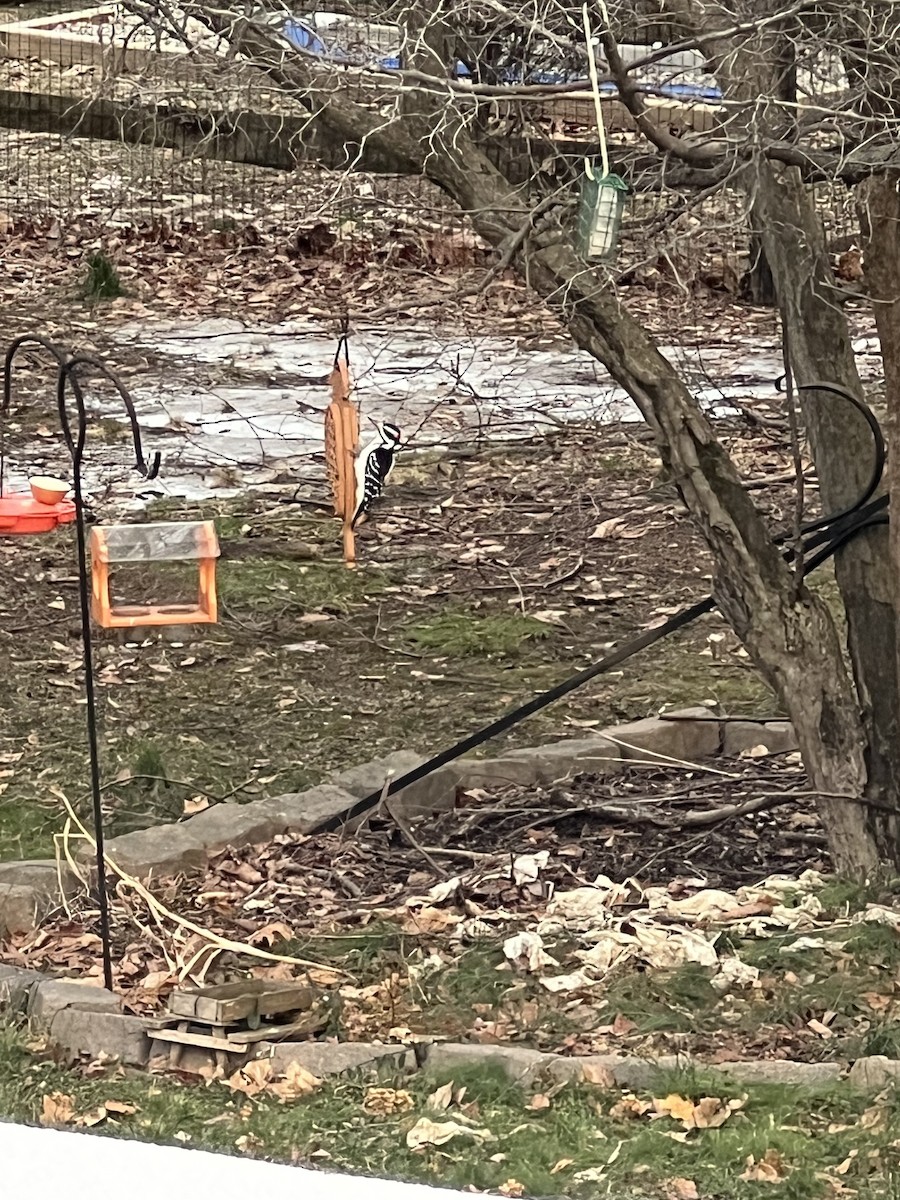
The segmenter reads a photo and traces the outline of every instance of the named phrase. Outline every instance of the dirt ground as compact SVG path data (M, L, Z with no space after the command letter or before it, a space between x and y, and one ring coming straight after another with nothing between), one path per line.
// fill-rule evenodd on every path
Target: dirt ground
M106 796L113 831L176 816L199 794L243 798L298 789L334 770L397 748L433 752L599 657L606 649L708 592L709 564L670 487L660 480L652 449L631 429L581 429L479 458L402 463L375 520L360 535L360 569L351 573L339 562L339 527L323 513L321 494L296 505L251 495L240 501L163 507L167 518L215 517L221 541L221 623L188 631L180 645L152 636L137 643L100 632L95 635ZM0 823L4 856L47 854L60 811L54 787L75 798L86 790L83 688L72 535L64 532L40 540L0 541L0 634L8 655L2 683L4 784ZM519 744L713 698L730 713L771 717L777 705L719 619L711 616L510 733L505 744ZM152 599L157 580L143 578L126 584L134 598Z
M403 456L377 513L360 531L356 572L341 563L339 533L322 485L311 482L195 504L168 500L151 505L148 518L215 519L220 539L220 622L165 638L94 633L107 830L113 834L189 814L210 803L242 801L302 788L337 770L398 748L432 754L601 656L606 650L708 593L711 565L642 426L572 422L523 441ZM605 1047L698 1045L722 1024L719 998L689 963L672 985L654 976L650 1009L637 996L651 976L624 974L608 999L611 1029L600 1036L587 1001L552 1003L533 979L510 998L496 940L450 950L438 920L432 950L451 970L438 990L414 991L431 935L376 915L385 904L493 854L552 853L551 888L607 876L737 888L774 874L829 867L820 830L806 799L718 828L681 828L679 795L714 806L760 792L803 792L797 764L776 762L728 782L705 766L686 779L663 771L606 784L582 778L562 797L534 793L475 798L456 826L422 831L447 855L438 874L390 828L374 824L355 842L324 839L222 859L196 893L179 880L162 891L221 928L292 949L329 972L349 970L357 990L324 1025L340 1037L389 1036L400 1028L457 1036L512 1037L575 1053ZM127 295L104 306L77 299L84 247L31 228L9 234L10 289L17 297L0 318L4 339L36 325L63 342L110 354L129 385L172 365L154 352L111 343L117 326L147 315L194 314L256 313L264 321L301 308L334 320L342 282L363 312L402 294L406 308L432 304L436 284L427 272L363 259L348 263L341 245L305 243L273 259L271 241L187 232L122 237L115 249ZM0 680L0 854L5 858L49 855L64 819L61 793L86 813L87 759L73 536L65 531L39 539L0 540L0 635L7 665ZM731 716L780 716L776 701L724 624L713 613L509 732L500 746L529 744L710 700ZM786 425L771 405L749 398L716 425L775 530L790 518L793 494ZM522 291L500 280L469 296L485 269L473 263L437 277L457 301L440 309L441 321L513 331L530 343L560 338L560 331ZM119 896L116 922L122 988L136 1012L163 1001L187 946L153 950L130 902ZM90 975L97 970L95 915L84 902L31 938L6 945L8 961ZM38 439L54 462L62 450L47 400L48 372L29 354L22 363L6 433L10 457ZM755 996L727 1050L820 1057L824 1042L793 1010L811 1003L805 993L763 1039ZM690 300L694 334L715 340L765 329L765 319L701 288ZM279 894L248 922L234 880L306 880L286 909ZM150 601L192 581L147 572L113 581L118 595ZM470 882L479 913L510 905L522 920L535 913L536 896ZM636 286L628 299L663 334L668 313L657 294ZM637 796L647 817L636 824L613 816L617 804ZM862 1044L868 1027L848 1015L841 1045ZM91 436L116 442L121 432L101 419ZM99 496L95 516L115 519L115 501ZM208 976L248 969L227 957ZM705 1015L699 1030L685 1016L699 1003ZM308 286L302 301L294 299L299 270ZM847 996L867 986L857 972Z

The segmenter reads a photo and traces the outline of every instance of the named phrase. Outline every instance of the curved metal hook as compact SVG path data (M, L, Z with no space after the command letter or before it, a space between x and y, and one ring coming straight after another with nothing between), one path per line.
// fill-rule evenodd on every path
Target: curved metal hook
M345 311L342 316L341 329L338 339L334 360L334 366L337 367L341 357L342 351L345 366L349 369L349 312Z
M140 430L133 401L123 384L104 362L90 355L78 355L60 364L57 382L57 402L61 426L71 453L77 480L83 459L86 436L86 411L83 392L77 378L76 371L80 366L88 366L112 383L124 405L130 424L137 471L146 479L151 480L158 474L161 460L160 452L155 452L148 465L143 453ZM66 409L66 387L71 383L78 416L77 438L73 441L68 413Z
M4 418L10 406L12 398L12 366L16 355L23 346L33 344L40 346L55 359L58 369L62 369L69 358L68 353L44 336L37 334L24 334L15 339L8 348L4 358L3 375L3 394L0 403L0 495L2 495L5 471L5 422ZM64 427L62 431L71 455L75 452L68 428ZM73 393L78 386L73 378Z
M22 346L31 343L39 345L50 353L57 363L58 367L62 367L68 357L67 353L48 339L39 334L24 334L15 339L8 348L4 360L3 398L0 404L0 414L6 413L11 403L12 389L12 377L11 370L14 358Z
M870 500L880 484L883 474L887 451L883 433L877 419L867 404L840 385L819 381L815 381L807 384L795 385L797 391L823 391L837 396L849 402L864 418L873 437L874 461L870 478L860 495L854 502L835 512L803 525L801 529L802 534L809 533L834 523L856 512ZM776 391L783 391L784 375L775 380Z

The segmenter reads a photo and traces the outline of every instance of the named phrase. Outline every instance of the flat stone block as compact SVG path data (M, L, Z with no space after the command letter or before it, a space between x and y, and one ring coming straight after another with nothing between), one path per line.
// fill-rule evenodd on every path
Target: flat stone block
M458 787L465 789L472 788L487 789L512 785L528 787L537 785L541 776L541 760L539 750L535 751L481 759L462 758L452 765Z
M714 757L719 751L718 723L714 721L668 720L656 718L646 719L609 728L602 732L615 738L620 747L623 758L629 761L645 759L655 762L655 756L662 756L662 762L669 758L690 762L695 762Z
M760 1060L718 1063L713 1070L730 1076L743 1084L774 1083L787 1085L810 1086L826 1085L838 1081L842 1074L841 1064L834 1062L823 1062L811 1063L780 1060Z
M463 1066L499 1066L513 1081L524 1082L551 1065L557 1056L518 1046L453 1043L433 1043L428 1048L426 1067L429 1072L448 1074Z
M405 1070L413 1070L416 1066L414 1053L403 1046L362 1043L333 1043L309 1041L305 1042L281 1042L271 1044L271 1055L261 1053L258 1057L271 1057L274 1067L283 1072L289 1063L296 1063L304 1067L316 1076L322 1078L352 1071L376 1071L389 1067Z
M356 799L361 799L381 789L389 773L395 778L399 777L425 762L425 757L411 751L402 750L348 768L333 775L330 782L348 792Z
M66 1008L56 1014L50 1027L49 1035L52 1045L60 1051L67 1062L74 1062L82 1058L95 1059L102 1054L115 1058L124 1066L145 1067L149 1061L151 1044L143 1021L136 1017L104 1012L88 1012L73 1008Z
M888 1085L896 1085L900 1077L900 1060L893 1060L881 1055L864 1057L856 1060L853 1064L848 1075L848 1082L853 1086L860 1089L877 1091Z
M72 1008L92 1013L117 1013L121 1011L122 1001L120 997L105 989L71 980L43 978L32 990L28 1011L29 1017L35 1022L49 1027L58 1013L67 1008Z
M200 837L191 831L191 822L164 824L126 834L109 840L106 844L106 854L123 872L138 878L167 875L177 872L202 868L207 860L207 854ZM85 862L92 862L94 850L87 848L82 851Z
M245 804L220 804L205 810L192 817L187 823L191 833L205 848L207 855L211 856L219 853L227 847L237 848L264 842L270 839L281 830L269 811L264 808L266 801L258 801Z
M49 896L55 898L59 895L61 882L67 896L73 895L80 887L79 881L63 862L58 872L55 860L49 859L18 861L0 862L0 890L9 885L29 887L43 891Z
M586 738L563 740L526 749L512 751L504 758L530 762L537 776L536 782L543 787L578 774L610 775L620 772L623 768L623 756L621 750L607 739L599 735Z
M791 752L799 748L791 722L786 721L758 722L733 721L725 723L724 728L723 751L725 755L735 757L747 750L759 745L764 745L769 752L774 754Z
M30 932L39 926L43 919L59 902L59 896L49 894L44 887L36 887L19 884L8 884L0 883L0 935L5 936L11 934Z
M18 1013L27 1011L33 989L46 977L37 971L9 966L0 966L0 1012Z
M331 784L326 784L297 793L286 794L256 803L256 808L271 819L277 832L311 833L326 821L343 816L354 804L356 799L350 792Z
M458 775L451 764L402 789L391 796L391 803L405 820L413 820L451 810L455 804ZM359 799L372 795L383 787L388 774L392 772L392 779L398 778L421 765L427 759L415 752L402 750L347 769L333 776L331 782Z

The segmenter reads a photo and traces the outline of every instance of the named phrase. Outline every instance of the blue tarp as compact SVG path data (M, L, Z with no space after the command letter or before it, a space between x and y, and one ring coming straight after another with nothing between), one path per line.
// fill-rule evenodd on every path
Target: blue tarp
M335 44L329 46L318 32L299 19L291 18L282 25L282 33L290 43L300 49L342 65L363 65L359 56ZM520 68L508 68L500 74L504 83L515 84L555 85L562 84L583 83L586 88L590 86L587 78L570 73L537 69L525 72ZM671 83L663 84L641 83L638 90L669 98L717 101L722 100L722 93L718 87L684 83ZM389 70L400 70L401 58L397 54L371 58L370 64ZM464 63L457 61L454 74L456 78L467 78L472 74ZM602 93L615 94L617 90L614 83L600 84Z

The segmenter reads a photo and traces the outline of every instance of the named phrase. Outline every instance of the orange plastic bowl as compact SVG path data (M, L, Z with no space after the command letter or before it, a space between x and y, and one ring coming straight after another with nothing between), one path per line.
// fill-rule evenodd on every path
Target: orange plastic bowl
M34 477L29 480L31 493L35 501L41 504L54 505L63 500L69 490L69 485L63 481L50 477Z

